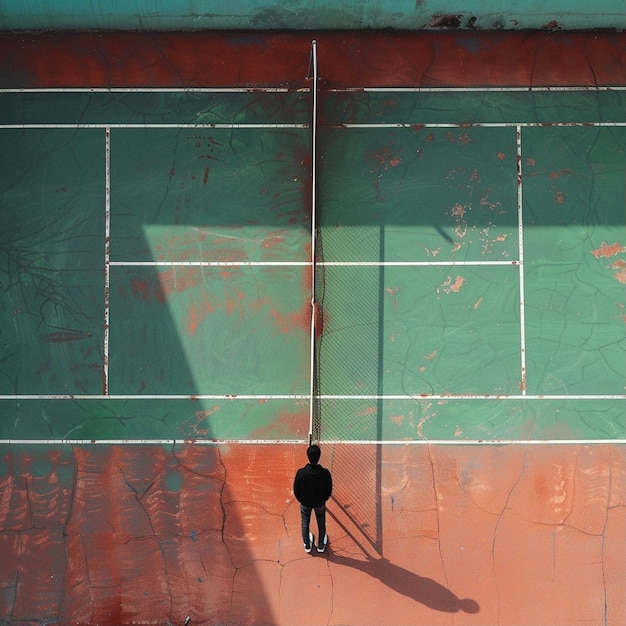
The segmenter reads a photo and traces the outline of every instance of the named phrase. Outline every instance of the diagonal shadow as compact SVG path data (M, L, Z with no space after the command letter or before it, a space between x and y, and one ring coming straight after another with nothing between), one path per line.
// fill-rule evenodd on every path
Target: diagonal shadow
M188 439L237 438L280 428L288 437L304 412L295 404L249 401L204 404L196 395L247 390L252 393L298 392L303 333L297 325L308 313L306 271L272 267L246 271L185 266L178 261L237 261L249 258L290 263L306 257L308 208L306 132L234 133L223 129L205 134L194 128L26 129L0 150L0 193L5 210L0 218L0 316L5 322L0 343L10 348L0 364L0 393L33 394L27 401L7 400L0 432L8 440L49 437L46 447L10 443L0 452L0 484L12 486L7 502L14 527L25 535L18 543L0 532L7 579L16 581L0 601L0 614L81 623L121 623L143 619L181 623L186 613L211 617L218 623L272 623L276 618L255 567L222 576L236 562L251 563L252 549L224 472L220 448L187 445ZM147 94L134 97L68 98L45 110L34 94L33 102L46 123L60 120L124 123L124 117L148 119L189 115L194 109L186 93L161 105ZM105 186L103 156L110 154L111 207L110 286L105 287L112 319L105 395L132 397L99 398L103 391L103 271ZM254 116L259 110L272 119L283 114L282 100L254 96L233 114L230 98L216 98L202 115ZM174 453L144 440L184 438L186 443ZM258 363L270 352L287 368L284 376ZM32 534L29 497L34 494L37 512L47 512ZM109 440L101 445L69 448L66 439ZM254 602L235 602L247 587L262 590ZM198 512L187 500L196 488L203 491ZM288 99L287 106L303 107L300 96ZM138 441L137 446L116 445L112 440ZM232 585L211 584L213 574ZM37 398L35 394L62 394L69 397ZM180 462L190 454L202 462ZM157 267L151 263L164 260L173 266ZM212 575L203 568L210 560Z
M329 554L329 560L333 563L353 568L381 581L386 587L434 610L450 613L464 612L471 614L478 613L481 607L475 600L467 598L461 599L445 586L428 577L423 577L411 571L397 565L383 557L373 557L365 550L357 537L347 527L333 511L329 508L329 515L361 549L361 553L357 556L346 556L332 550Z

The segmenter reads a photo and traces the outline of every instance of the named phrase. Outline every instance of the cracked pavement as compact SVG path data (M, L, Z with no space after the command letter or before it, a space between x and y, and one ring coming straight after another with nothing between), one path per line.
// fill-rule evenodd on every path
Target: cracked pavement
M367 445L323 446L322 462L333 454L334 481L343 488L328 506L329 546L325 554L304 554L299 535L299 511L290 489L294 471L302 463L303 447L290 445L62 446L53 449L36 446L1 446L0 543L4 557L0 566L0 623L100 623L181 624L190 616L189 624L474 624L487 625L591 623L620 624L625 620L623 546L626 523L626 449L617 445L485 446L382 445L379 466L369 475L374 484L359 485L362 467L341 466L337 458L349 447L355 457L368 455ZM359 500L359 489L373 490L369 504ZM374 529L365 519L379 519Z

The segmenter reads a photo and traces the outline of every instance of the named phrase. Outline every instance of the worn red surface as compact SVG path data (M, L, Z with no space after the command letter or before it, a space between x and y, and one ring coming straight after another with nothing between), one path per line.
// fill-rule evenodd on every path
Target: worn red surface
M215 32L205 33L75 33L5 34L0 37L0 87L91 86L126 86L299 85L305 83L311 40L317 39L321 83L327 87L366 86L476 86L517 85L525 86L626 85L626 33L564 32L444 32L414 33L342 32L244 33Z
M342 484L341 498L331 500L328 509L329 548L325 554L305 554L299 535L299 511L290 489L293 473L304 461L304 447L289 445L190 445L175 447L127 445L48 448L19 447L2 458L13 470L2 486L0 517L3 559L0 563L0 619L3 623L124 624L183 624L188 616L191 624L478 624L626 624L624 541L626 533L626 447L609 445L481 446L382 445L376 466L340 468L339 458L370 458L369 447L349 443L335 449L325 446L322 461L333 458L334 479ZM372 490L370 528L364 527L359 491Z

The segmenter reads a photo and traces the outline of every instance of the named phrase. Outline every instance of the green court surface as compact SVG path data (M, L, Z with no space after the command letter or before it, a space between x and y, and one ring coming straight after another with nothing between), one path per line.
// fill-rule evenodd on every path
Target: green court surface
M312 99L311 91L92 91L0 92L1 291L0 434L1 440L307 440L311 397ZM626 324L626 92L622 90L495 90L355 91L322 92L316 148L317 233L316 298L321 306L318 353L320 437L336 441L619 440L625 438Z

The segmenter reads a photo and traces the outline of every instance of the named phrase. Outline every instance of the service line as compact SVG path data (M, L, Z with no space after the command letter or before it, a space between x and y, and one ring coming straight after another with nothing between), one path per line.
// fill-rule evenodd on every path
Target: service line
M178 261L111 261L109 265L121 267L174 267L178 266L183 267L189 266L206 267L268 267L277 266L310 267L312 261ZM317 261L316 266L353 267L382 267L455 266L516 266L520 261L514 260L499 261L495 260L489 261L459 261L451 260L449 261Z
M520 337L521 370L520 385L521 394L526 396L527 382L526 357L525 320L525 299L524 276L524 240L523 217L523 193L522 170L522 129L518 125L516 134L517 176L517 201L518 223L519 293Z
M111 133L110 128L106 128L105 133L105 235L104 258L104 316L103 339L103 395L108 396L109 374L109 354L110 302L110 242L111 202Z
M309 128L309 123L35 123L33 124L0 124L0 128L7 129L27 130L36 129L129 129L135 128L140 129L152 128L179 129L266 129L270 130L277 129L305 129Z

